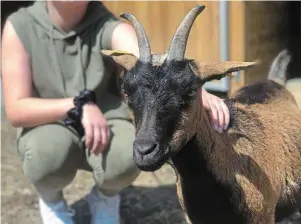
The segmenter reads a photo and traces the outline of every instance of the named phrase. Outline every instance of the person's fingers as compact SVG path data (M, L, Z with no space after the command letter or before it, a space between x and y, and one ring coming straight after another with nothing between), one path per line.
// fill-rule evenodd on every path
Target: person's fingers
M224 121L223 128L225 131L228 127L230 122L230 112L228 108L224 102L222 100L222 104L221 104L225 119Z
M209 114L213 128L217 131L218 131L218 111L216 106L214 102L212 101L214 100L209 100L210 109Z
M97 125L94 125L93 128L94 134L93 145L91 151L92 153L96 154L96 153L101 146L102 144L101 126Z
M111 131L109 126L107 126L106 130L108 138L108 144L110 142L111 138Z
M93 132L93 126L89 123L83 123L83 125L85 132L85 144L87 148L91 149L93 142L94 135Z
M204 95L202 95L203 107L205 110L209 111L209 114L212 126L215 130L221 133L222 133L222 131L227 129L230 122L230 117L229 110L225 104L223 100L222 100L217 97L207 97Z
M225 121L224 112L222 107L222 103L224 103L219 99L215 99L215 105L217 109L218 119L218 130L221 134L223 132L223 128Z
M202 97L203 108L208 111L210 110L210 104L208 98L204 96L205 97Z
M103 126L101 129L102 143L101 145L98 149L98 151L99 153L104 151L106 148L108 144L108 138L107 134L106 127Z

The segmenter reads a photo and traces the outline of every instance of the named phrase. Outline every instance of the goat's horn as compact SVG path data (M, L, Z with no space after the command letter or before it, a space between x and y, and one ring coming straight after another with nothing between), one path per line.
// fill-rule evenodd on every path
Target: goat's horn
M186 46L189 34L192 26L197 16L205 9L205 5L198 5L195 7L186 15L176 31L176 32L173 37L172 41L168 50L167 61L172 60L183 60L185 55Z
M124 13L119 16L129 21L132 25L136 32L138 41L139 51L140 57L139 55L139 60L143 62L151 62L151 49L148 38L144 29L142 25L137 19L135 16L129 13Z

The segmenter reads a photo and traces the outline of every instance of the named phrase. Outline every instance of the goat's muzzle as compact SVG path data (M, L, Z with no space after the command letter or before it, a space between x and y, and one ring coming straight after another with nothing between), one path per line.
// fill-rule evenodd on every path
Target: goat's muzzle
M155 171L162 167L169 157L169 151L170 153L169 147L164 147L162 148L161 144L149 138L143 137L137 137L133 144L133 157L134 161L139 169L143 171L150 172Z

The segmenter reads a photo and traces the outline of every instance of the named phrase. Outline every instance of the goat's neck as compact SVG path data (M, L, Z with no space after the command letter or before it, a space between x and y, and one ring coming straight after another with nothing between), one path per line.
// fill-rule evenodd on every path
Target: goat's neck
M235 193L232 189L234 178L233 167L237 166L237 160L234 159L240 156L234 156L234 152L231 147L228 147L229 141L228 133L218 133L211 127L209 117L204 110L198 121L198 130L194 137L172 158L173 164L176 169L178 175L177 192L181 206L186 211L192 223L222 223L224 219L228 223L244 223L243 219L237 215L237 207L233 206L232 198ZM215 217L213 211L220 210L220 216Z
M211 123L210 125L210 121L208 113L204 110L203 110L201 114L199 122L199 126L197 128L196 139L198 143L198 149L206 151L211 150L212 147L216 141L216 140L220 139L222 134L219 133L213 129Z
M200 114L198 121L197 131L194 137L180 150L176 156L172 159L176 169L177 169L180 176L187 175L185 174L191 175L191 172L198 172L200 166L216 166L212 164L220 160L214 160L218 157L222 158L224 153L227 153L227 137L225 133L220 133L214 130L211 125L208 113L204 109ZM187 168L190 167L190 172L187 173ZM222 153L215 151L217 150L222 150ZM215 146L219 143L219 147Z

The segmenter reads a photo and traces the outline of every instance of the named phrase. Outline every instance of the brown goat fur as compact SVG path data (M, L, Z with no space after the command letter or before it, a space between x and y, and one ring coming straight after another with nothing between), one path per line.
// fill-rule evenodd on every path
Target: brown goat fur
M275 59L271 67L267 80L248 85L242 88L229 99L225 101L231 113L231 124L227 131L220 133L213 130L207 113L202 106L202 99L200 90L205 82L215 79L220 79L234 71L242 70L257 64L252 62L227 62L205 63L189 60L184 58L186 44L189 31L195 18L205 7L197 6L189 12L177 31L168 52L164 54L151 55L149 44L141 24L130 14L124 14L123 18L130 20L136 30L140 49L140 59L129 53L103 51L105 61L116 63L117 71L122 72L123 82L123 90L128 104L133 113L133 119L136 129L136 138L134 144L134 160L140 169L146 171L155 171L170 159L174 165L179 178L177 182L177 190L180 203L192 223L271 224L287 215L295 209L300 201L299 197L301 178L301 113L292 94L284 87L286 66L289 62L289 54L283 50ZM287 214L282 213L288 207Z

